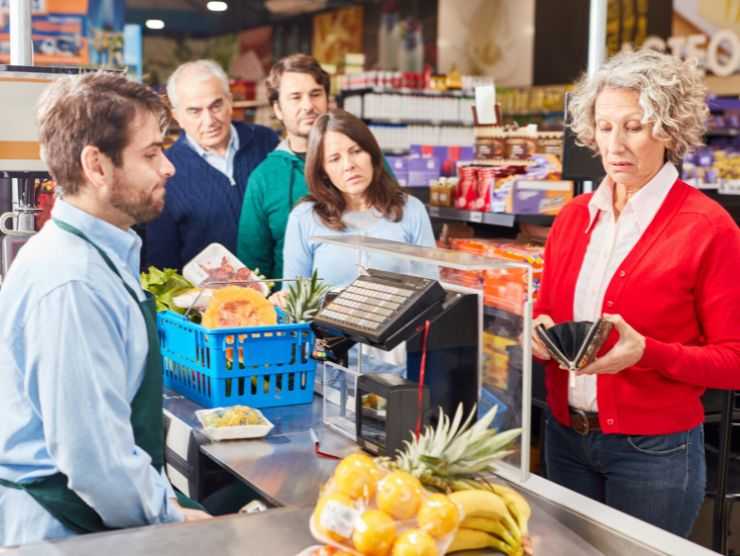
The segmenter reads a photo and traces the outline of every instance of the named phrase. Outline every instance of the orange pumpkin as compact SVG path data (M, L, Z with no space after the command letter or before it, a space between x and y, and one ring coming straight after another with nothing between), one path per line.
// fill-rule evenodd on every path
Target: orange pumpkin
M215 291L202 319L202 326L209 328L241 327L252 326L268 326L277 324L277 316L274 306L259 292L253 289L236 286L228 286Z

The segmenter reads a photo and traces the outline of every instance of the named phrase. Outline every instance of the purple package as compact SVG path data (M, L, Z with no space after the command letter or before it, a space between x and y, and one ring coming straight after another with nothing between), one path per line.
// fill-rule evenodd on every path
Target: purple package
M385 160L391 169L394 173L394 174L398 174L398 172L407 172L407 156L385 156Z
M572 197L572 181L548 181L520 179L513 183L511 195L511 212L515 214L546 214L555 215Z
M459 160L463 161L467 161L474 160L474 148L471 146L463 146L459 148Z
M407 159L408 171L408 186L412 187L419 186L429 186L430 181L440 178L441 164L436 158L415 157L412 156Z

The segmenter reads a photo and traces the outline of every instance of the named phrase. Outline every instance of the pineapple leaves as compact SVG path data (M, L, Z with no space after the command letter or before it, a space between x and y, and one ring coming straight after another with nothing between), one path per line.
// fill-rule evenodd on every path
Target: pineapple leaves
M417 476L426 484L443 491L457 481L473 479L479 474L493 470L495 461L514 453L506 448L521 434L521 429L514 429L499 433L490 427L497 413L496 405L475 423L477 413L474 407L466 418L461 403L457 408L452 420L440 410L437 427L428 426L416 439L404 442L405 448L399 452L395 462L397 466Z
M315 317L319 310L324 296L329 289L329 286L323 283L318 277L317 271L314 270L310 279L308 278L300 278L288 287L288 293L285 305L285 311L290 322L297 323L309 321Z

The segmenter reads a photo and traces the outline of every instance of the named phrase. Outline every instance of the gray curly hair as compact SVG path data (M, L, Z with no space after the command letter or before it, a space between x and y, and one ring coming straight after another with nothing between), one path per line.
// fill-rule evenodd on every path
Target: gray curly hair
M687 152L703 144L703 136L709 111L706 105L704 78L695 61L683 62L674 56L660 53L650 48L632 52L622 52L612 57L592 76L583 75L576 84L570 97L568 124L576 136L577 143L598 152L595 139L595 102L600 92L607 88L629 89L639 93L639 103L643 111L643 123L653 122L653 136L667 141L667 157L674 163L679 163Z
M216 77L222 85L225 95L229 96L230 92L229 79L222 67L218 63L213 60L205 59L201 59L184 63L177 67L168 79L166 87L167 93L171 106L175 109L179 108L177 96L177 84L182 74L193 71L198 73L196 79L206 79L212 77Z

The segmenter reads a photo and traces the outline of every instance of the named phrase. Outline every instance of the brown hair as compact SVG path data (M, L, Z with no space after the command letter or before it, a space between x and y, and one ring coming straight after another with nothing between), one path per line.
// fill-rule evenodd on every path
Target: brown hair
M268 100L271 105L278 101L280 85L282 77L285 72L301 73L312 75L315 81L323 87L328 98L330 93L330 76L320 65L318 61L313 57L305 54L294 54L283 58L273 65L267 78L266 83L268 94Z
M314 210L326 226L338 230L346 229L341 217L346 209L346 202L342 193L330 180L323 167L324 151L324 140L327 131L337 132L345 135L358 144L361 149L370 154L373 167L373 178L365 193L366 202L388 219L397 223L402 217L406 198L399 185L386 169L382 152L373 134L361 120L353 115L340 109L336 109L319 116L310 132L305 169L305 174L309 189L308 201L314 202Z
M122 153L129 142L129 127L138 110L151 112L157 117L164 129L168 120L167 107L157 94L144 85L133 81L121 74L100 71L79 76L65 76L56 80L45 90L40 99L37 114L42 155L51 175L66 194L75 195L84 181L80 155L85 146L94 146L110 158L118 168L122 163Z

